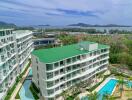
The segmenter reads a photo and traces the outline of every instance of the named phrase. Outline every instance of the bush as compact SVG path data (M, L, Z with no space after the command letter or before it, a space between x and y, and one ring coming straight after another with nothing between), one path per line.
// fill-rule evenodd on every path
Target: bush
M19 92L18 92L15 98L16 99L20 99Z

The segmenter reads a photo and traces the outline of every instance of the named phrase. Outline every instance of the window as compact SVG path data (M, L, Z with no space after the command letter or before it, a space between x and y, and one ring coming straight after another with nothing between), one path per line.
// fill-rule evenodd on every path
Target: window
M72 68L74 71L77 67L77 65L73 65Z
M55 76L59 75L59 71L55 71Z
M54 85L53 82L54 81L50 81L48 82L47 83L47 87L52 87Z
M80 56L77 56L77 59L80 60Z
M0 31L0 36L5 36L5 35L4 31Z
M58 91L59 89L59 87L55 88L55 91Z
M55 69L56 68L59 67L59 63L58 62L54 64Z
M72 60L74 63L76 61L76 57L73 57Z
M71 74L68 74L67 77L67 79L70 79L71 78Z
M39 74L37 72L37 78L39 78Z
M47 71L52 70L53 70L53 64L46 64L46 69Z
M70 58L66 60L68 64L71 63L71 59Z
M60 79L61 82L65 80L64 76L63 78L62 76Z
M38 59L36 59L36 63L38 64Z
M64 65L64 61L60 61L60 66L63 66Z
M71 86L71 81L68 81L67 83L67 87Z
M86 57L86 55L82 55L82 58L85 59Z
M64 69L60 69L60 73L63 74L64 73Z
M38 80L38 84L39 86L39 82Z
M1 49L0 47L0 53L4 52L3 51L2 47Z
M53 72L49 73L47 73L47 79L53 78Z
M54 93L54 90L52 89L47 91L48 93L48 95L50 95Z
M63 84L59 87L62 89L66 88L65 87L65 85Z
M90 56L92 56L92 52L91 51Z
M66 68L67 72L71 71L71 66L70 66Z
M37 67L37 72L38 70L38 65Z
M59 79L57 79L56 81L55 79L55 84L58 84L59 83Z

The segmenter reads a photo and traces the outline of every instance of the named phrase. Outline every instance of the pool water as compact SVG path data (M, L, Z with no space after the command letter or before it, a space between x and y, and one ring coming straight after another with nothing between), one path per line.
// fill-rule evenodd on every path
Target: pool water
M111 95L114 89L118 82L118 80L114 79L112 79L108 81L98 92L99 96L98 100L102 100L104 95L107 94ZM132 87L132 82L130 82L126 81L126 82L128 85L128 87ZM87 95L86 97L82 97L81 100L88 100L88 99Z
M102 99L105 94L107 94L111 95L114 89L117 84L118 81L114 79L109 80L101 89L100 89L98 93L99 95L99 100L103 100Z
M29 88L31 84L31 81L33 80L25 80L19 92L20 99L23 100L35 100ZM32 69L30 69L28 76L32 75Z
M132 82L128 82L128 87L132 87Z
M30 69L28 76L32 76L32 69Z

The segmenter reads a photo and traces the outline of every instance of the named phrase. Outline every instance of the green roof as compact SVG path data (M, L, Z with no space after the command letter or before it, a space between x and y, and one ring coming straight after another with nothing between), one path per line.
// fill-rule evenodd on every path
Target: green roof
M58 47L46 49L35 50L31 53L34 55L38 57L39 59L39 61L46 63L50 63L59 61L64 59L67 58L81 54L87 53L91 52L87 50L80 50L78 44L73 44L71 45L70 45ZM109 48L109 46L107 45L98 44L98 49ZM82 43L92 44L95 42L90 42L86 41Z

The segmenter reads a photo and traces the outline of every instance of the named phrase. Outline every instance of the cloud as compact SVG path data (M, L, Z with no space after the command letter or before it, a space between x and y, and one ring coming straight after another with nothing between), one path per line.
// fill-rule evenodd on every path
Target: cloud
M49 24L62 25L71 23L82 22L92 24L107 24L111 23L122 24L126 24L130 25L131 24L130 20L132 20L132 5L132 1L130 0L120 0L1 0L0 3L0 16L1 20L5 20L4 21L8 19L9 22L13 22L20 25L25 24ZM19 21L22 20L25 19L25 21Z

